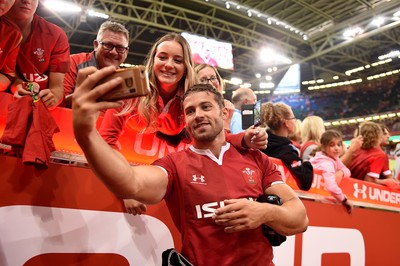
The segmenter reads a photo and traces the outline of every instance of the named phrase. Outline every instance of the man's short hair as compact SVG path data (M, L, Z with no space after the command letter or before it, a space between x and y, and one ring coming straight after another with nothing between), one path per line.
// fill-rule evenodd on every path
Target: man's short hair
M105 31L110 31L114 33L123 34L124 34L127 40L129 41L129 33L125 26L117 22L109 21L105 21L107 22L102 23L98 31L97 38L97 40L101 40L102 36Z
M224 107L224 99L221 93L214 88L215 87L210 84L196 84L190 88L184 93L183 97L183 101L191 94L201 92L207 92L213 94L214 96L215 101L216 101L222 110Z
M232 97L231 99L233 104L234 104L236 109L240 109L243 104L243 103L246 99L249 100L253 100L255 94L254 93L250 88L241 87L239 88L233 92Z

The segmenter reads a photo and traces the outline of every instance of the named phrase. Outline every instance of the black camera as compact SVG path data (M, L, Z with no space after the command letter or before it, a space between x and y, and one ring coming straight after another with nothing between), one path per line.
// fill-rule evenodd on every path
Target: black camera
M281 244L282 243L286 241L286 236L281 235L268 226L263 224L262 226L262 230L265 237L267 237L269 241L272 246L280 246ZM282 205L282 202L279 196L275 195L261 195L257 200L257 202L273 204L278 205Z

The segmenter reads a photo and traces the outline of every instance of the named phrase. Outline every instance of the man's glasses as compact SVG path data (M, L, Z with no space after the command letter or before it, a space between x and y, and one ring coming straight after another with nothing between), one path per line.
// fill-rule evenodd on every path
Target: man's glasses
M213 82L212 83L218 80L218 78L216 77L212 77L208 78L204 78L200 79L200 82L203 84L208 84L209 82Z
M129 48L130 47L118 46L120 45L115 45L109 42L98 41L102 46L105 50L110 51L112 51L115 47L115 50L118 52L116 53L122 54L126 52Z

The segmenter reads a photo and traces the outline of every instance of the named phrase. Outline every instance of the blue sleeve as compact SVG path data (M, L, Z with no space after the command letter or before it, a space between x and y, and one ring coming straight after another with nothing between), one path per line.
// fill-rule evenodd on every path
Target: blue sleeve
M234 114L233 114L230 126L230 132L234 134L235 134L245 131L242 128L242 118L239 110L235 109Z

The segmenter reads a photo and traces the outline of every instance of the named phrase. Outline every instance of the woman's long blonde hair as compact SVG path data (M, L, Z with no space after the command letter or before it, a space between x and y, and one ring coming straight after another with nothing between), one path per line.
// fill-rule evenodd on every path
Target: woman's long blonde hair
M322 135L325 131L325 129L324 122L322 118L318 116L307 116L302 122L301 126L301 130L302 142L303 144L310 140L315 142L319 144Z

